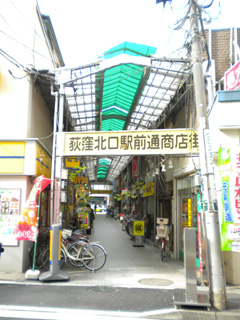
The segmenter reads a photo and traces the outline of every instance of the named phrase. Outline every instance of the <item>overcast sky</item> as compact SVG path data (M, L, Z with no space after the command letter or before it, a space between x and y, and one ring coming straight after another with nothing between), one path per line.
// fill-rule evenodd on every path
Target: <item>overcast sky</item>
M179 31L173 29L177 22L185 16L188 8L188 0L173 0L171 5L167 3L164 9L162 4L156 4L156 0L49 0L38 0L41 13L50 16L65 64L69 67L79 66L87 63L96 61L98 55L100 55L105 51L125 41L128 41L152 46L157 48L157 56L162 57L174 52L173 56L178 54L183 56L183 51L179 50L183 45L189 25L185 24ZM213 19L213 29L228 28L234 25L239 19L239 0L214 0L213 4L208 11ZM198 3L207 6L213 0L198 0Z

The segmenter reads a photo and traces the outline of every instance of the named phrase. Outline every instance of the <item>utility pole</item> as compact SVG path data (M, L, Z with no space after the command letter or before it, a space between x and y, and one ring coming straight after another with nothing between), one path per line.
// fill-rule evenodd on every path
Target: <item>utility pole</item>
M208 154L205 137L206 133L206 129L208 129L208 121L206 111L206 104L205 87L202 63L202 58L200 42L200 36L197 11L197 0L189 0L190 12L189 16L190 20L191 39L192 49L191 56L193 67L193 73L198 125L199 145L199 149L201 173L204 191L203 196L207 207L203 209L206 219L206 231L208 250L210 298L212 306L219 310L225 310L227 305L226 296L226 286L221 248L220 232L218 216L218 212L214 211L213 198L214 189L213 186L213 175L209 171L207 158Z

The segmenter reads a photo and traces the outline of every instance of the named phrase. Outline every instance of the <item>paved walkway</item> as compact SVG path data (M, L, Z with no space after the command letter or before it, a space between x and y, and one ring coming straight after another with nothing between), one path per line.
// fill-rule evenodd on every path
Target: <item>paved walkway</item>
M159 249L154 246L150 241L144 243L144 247L134 247L133 242L125 231L122 231L122 224L111 218L106 218L105 215L97 215L95 221L94 233L90 237L91 241L99 241L105 249L107 253L107 261L105 266L100 270L93 274L85 269L80 270L74 269L70 271L72 281L77 284L90 285L106 285L122 287L155 287L161 285L165 287L166 285L170 288L185 288L185 280L183 263L179 261L175 261L169 258L162 262L160 258L160 254ZM153 279L156 279L155 283ZM146 279L152 280L147 281Z
M159 249L154 246L150 241L144 242L144 247L134 247L132 241L126 232L122 231L122 227L121 223L103 215L97 215L95 221L94 233L90 237L90 241L99 241L107 251L107 261L104 267L100 270L94 273L82 268L78 269L67 264L64 270L70 273L70 281L50 282L43 282L36 280L25 280L25 274L9 273L0 272L0 282L3 289L4 283L9 283L5 290L10 289L9 284L16 286L14 291L18 291L18 285L26 284L30 284L29 294L33 297L34 292L38 292L37 286L45 286L47 291L51 292L51 287L56 292L55 288L58 287L58 293L70 292L69 296L82 292L86 299L90 301L92 296L97 297L94 305L89 305L90 309L101 310L103 306L104 310L139 311L153 310L170 308L175 315L172 319L187 319L188 317L182 312L183 318L176 316L174 309L173 298L175 294L181 292L183 295L185 291L185 275L183 263L172 259L168 257L162 262L160 258ZM239 299L240 295L240 288L236 286L228 286L228 310L219 313L214 311L209 312L198 310L193 314L194 310L189 310L186 314L191 315L191 319L212 319L227 319L240 319ZM48 300L43 300L41 306L47 306L56 307L55 303L52 306ZM71 308L83 308L84 304L78 303L77 307L71 304ZM207 288L197 287L201 292L208 293ZM4 304L5 294L1 295L2 306ZM107 303L102 303L107 297Z

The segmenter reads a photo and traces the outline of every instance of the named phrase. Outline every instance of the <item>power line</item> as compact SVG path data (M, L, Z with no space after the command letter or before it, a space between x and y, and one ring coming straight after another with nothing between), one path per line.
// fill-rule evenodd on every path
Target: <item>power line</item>
M45 43L45 41L41 36L31 24L27 19L22 13L15 5L12 1L13 0L9 0L9 1L19 14L23 19L24 20L26 21L27 25L31 27L31 28L34 32L40 39L41 41Z
M42 54L38 52L33 49L29 48L28 46L12 37L3 31L1 29L0 32L4 34L6 36L13 40L19 44L23 46L30 51L37 54L47 60L53 63L55 62L53 60L48 58Z
M210 4L208 5L202 6L202 8L206 9L211 7L214 1L215 0L212 0Z
M0 54L6 59L17 67L19 68L20 67L24 68L25 67L21 64L19 62L9 55L4 51L1 49L0 50Z

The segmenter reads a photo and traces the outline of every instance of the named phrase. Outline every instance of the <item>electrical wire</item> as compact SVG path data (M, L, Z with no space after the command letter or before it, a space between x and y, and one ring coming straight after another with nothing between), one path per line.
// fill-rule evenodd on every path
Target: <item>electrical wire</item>
M215 0L212 0L210 4L208 5L202 6L203 9L206 9L211 7L214 1Z
M25 67L21 64L15 59L5 52L4 50L0 49L0 54L10 62L15 65L15 66L19 68L20 67L24 68Z
M12 72L10 71L12 70L8 70L9 74L15 79L22 79L28 76L27 72L23 77L18 77L14 76Z
M176 30L180 30L183 26L187 20L190 10L190 5L188 0L188 2L189 6L187 12L183 18L181 19L176 23L174 24L177 25L177 26L172 29Z
M188 0L188 2L185 6L181 8L173 7L172 8L176 10L182 10L186 8L188 6L189 2Z
M203 24L202 15L202 11L200 6L198 4L197 8L199 13L199 17L201 28L202 33L204 41L203 40L203 45L206 51L208 60L208 64L206 70L207 71L208 71L211 65L211 63L209 51L207 44L207 41L205 32Z
M8 70L8 71L13 78L18 79L22 79L32 74L34 75L34 83L38 77L39 82L41 82L50 83L48 82L55 83L55 76L53 76L46 74L41 73L37 70L31 65L29 65L29 64L25 66L17 61L17 60L0 48L0 54L11 63L13 64L18 68L20 68L21 67L25 73L27 74L22 77L18 77L14 76L11 70ZM28 67L31 66L31 68Z
M19 14L27 24L34 32L40 39L44 44L45 42L44 38L41 37L41 36L31 24L24 15L15 5L12 1L13 0L8 0ZM3 20L9 25L5 19Z
M40 140L42 140L50 138L53 134L53 131L51 134L45 137L37 138Z
M50 59L38 52L33 49L29 48L28 46L12 37L3 31L1 29L0 32L11 39L24 47L33 53L33 52L37 54L43 58L53 63L56 63L51 59Z

